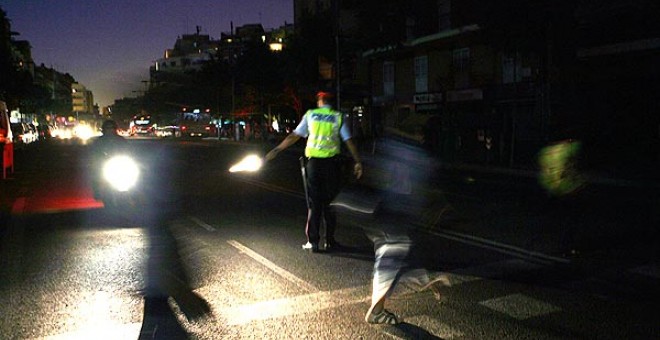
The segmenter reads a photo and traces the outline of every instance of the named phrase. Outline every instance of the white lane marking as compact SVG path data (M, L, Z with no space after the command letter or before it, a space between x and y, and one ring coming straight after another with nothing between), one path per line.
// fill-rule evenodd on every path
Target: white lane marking
M227 243L228 243L246 255L250 257L268 268L285 279L295 284L299 287L307 292L311 292L313 293L321 291L311 284L303 280L267 259L262 256L256 252L238 242L234 240L228 240Z
M200 219L193 216L188 216L189 219L201 227L207 230L208 231L213 232L217 230L211 225L207 223L206 223Z
M544 268L541 265L519 259L510 259L501 261L487 263L482 265L468 267L455 270L454 273L460 274L464 278L472 281L476 278L482 279L485 278L504 278L511 274L516 273L529 271Z
M322 310L336 308L345 305L360 303L370 301L370 285L342 289L333 291L319 292L294 297L271 300L233 307L223 308L218 311L226 325L240 325L249 323L255 321L259 321L288 316L306 314L317 312Z
M356 205L353 205L349 203L341 202L333 202L329 205L334 206L336 206L345 208L349 210L365 214L373 214L375 211L375 207L376 206L372 207L363 208Z
M305 198L304 193L294 190L279 186L260 181L249 179L244 177L236 176L235 179L267 190L284 194L298 198Z
M571 263L569 259L554 256L534 251L530 251L525 249L514 246L479 237L473 235L465 234L448 230L427 230L428 233L441 237L482 248L491 250L520 258L526 260L533 260L542 264L563 263Z
M630 269L630 272L650 277L657 279L660 279L660 267L657 265L645 265L647 266L642 266Z
M31 339L36 340L64 340L81 339L79 340L95 339L102 340L106 339L110 340L121 339L136 339L139 337L142 323L118 324L109 323L98 323L73 332L65 333L56 335L34 338Z
M480 302L479 304L491 309L508 315L518 320L523 320L552 313L561 311L561 308L555 306L532 298L521 294L513 294L487 300Z

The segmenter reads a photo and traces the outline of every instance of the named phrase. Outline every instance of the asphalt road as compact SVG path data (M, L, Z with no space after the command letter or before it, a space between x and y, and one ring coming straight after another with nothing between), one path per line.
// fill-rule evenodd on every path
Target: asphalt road
M547 226L556 223L531 181L517 180L513 186L507 177L447 171L426 186L436 195L435 206L424 212L433 223L413 225L411 230L426 268L432 275L447 274L453 286L442 288L439 300L431 291L418 291L413 285L399 285L387 307L405 320L399 326L372 326L362 320L369 305L374 246L364 233L364 226L379 226L376 222L342 215L337 238L349 247L342 252L311 254L302 251L305 204L296 150L289 150L256 174L229 174L228 166L249 152L265 152L263 145L189 141L131 140L147 169L143 188L154 200L136 214L107 214L92 197L87 180L89 165L84 159L85 145L53 143L25 148L17 159L16 175L2 186L3 193L12 188L11 218L3 228L0 279L0 339L131 339L155 334L160 338L240 339L244 338L375 339L649 339L660 338L655 312L658 306L658 267L647 251L618 247L597 248L581 259L566 258L552 238L563 234L547 232L547 238L530 240L529 225ZM154 299L147 288L154 282L176 282L168 299ZM373 174L378 174L377 159L364 156ZM195 313L208 305L212 314ZM377 175L365 179L379 182Z

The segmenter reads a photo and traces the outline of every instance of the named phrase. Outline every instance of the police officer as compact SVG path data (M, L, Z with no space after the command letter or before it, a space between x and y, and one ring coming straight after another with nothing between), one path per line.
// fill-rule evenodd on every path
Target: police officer
M359 179L362 175L362 164L348 127L344 122L341 112L332 109L329 102L333 95L327 92L320 92L316 95L318 108L307 111L294 131L266 155L267 161L275 158L279 152L294 144L301 138L307 138L305 153L307 160L306 168L308 188L308 192L310 203L306 228L307 242L301 248L314 252L318 252L320 237L319 231L322 218L325 222L326 229L325 248L327 252L339 246L334 237L336 222L335 212L330 208L330 203L338 192L341 181L341 164L338 156L341 150L341 140L345 143L355 163L354 168L354 174Z

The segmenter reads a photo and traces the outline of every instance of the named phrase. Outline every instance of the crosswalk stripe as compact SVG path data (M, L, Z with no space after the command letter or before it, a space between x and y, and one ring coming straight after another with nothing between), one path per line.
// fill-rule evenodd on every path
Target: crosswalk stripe
M641 266L630 269L630 272L650 277L657 279L660 279L660 267L656 265L647 265L645 266Z
M82 329L72 332L42 337L33 338L29 340L85 340L89 339L102 340L129 339L137 339L140 333L142 323L119 324L109 323L98 323Z
M295 284L304 290L308 292L319 292L319 289L307 282L299 278L293 274L272 262L249 248L234 240L230 240L226 242L228 243L246 255L250 257L258 262L262 264L280 276L291 282Z
M256 321L288 316L306 314L322 310L340 307L340 306L366 302L370 300L370 286L360 286L340 290L316 292L316 293L286 298L257 302L256 303L220 309L219 312L224 322L229 325L241 325Z

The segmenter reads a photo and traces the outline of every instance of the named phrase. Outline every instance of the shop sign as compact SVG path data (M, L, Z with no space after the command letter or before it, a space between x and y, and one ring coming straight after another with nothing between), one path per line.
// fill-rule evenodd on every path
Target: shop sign
M418 93L413 96L413 103L416 104L438 103L442 101L442 94L440 93Z

